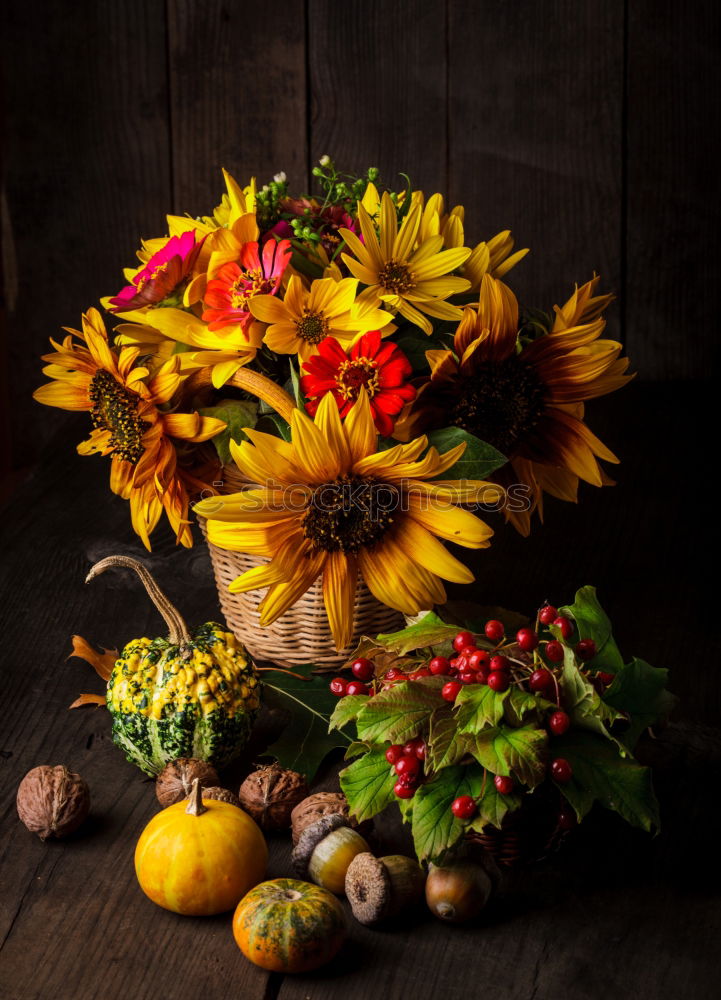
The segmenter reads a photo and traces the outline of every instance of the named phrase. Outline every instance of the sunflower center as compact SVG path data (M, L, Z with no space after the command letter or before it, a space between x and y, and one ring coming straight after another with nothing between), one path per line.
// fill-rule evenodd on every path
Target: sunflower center
M389 484L356 477L345 477L323 484L315 489L303 519L304 536L310 540L314 550L333 552L356 553L362 548L372 546L384 535L391 525L400 502L400 493L396 487Z
M393 294L404 294L415 288L415 276L406 263L391 258L383 264L378 274L378 284Z
M89 390L89 397L93 404L91 417L94 428L110 431L110 443L114 452L127 461L136 464L144 452L142 441L145 425L137 413L137 398L125 389L109 372L100 369L93 377Z
M363 356L356 359L345 361L340 364L336 375L336 382L338 390L345 400L357 400L361 386L365 388L371 399L379 389L378 370L376 361Z
M312 313L304 306L302 318L298 319L296 324L299 336L305 341L313 344L317 344L327 335L329 328L329 324L322 314Z
M465 376L457 387L457 399L451 413L451 423L461 427L491 444L505 455L510 456L517 443L534 428L544 408L545 388L534 368L515 357L499 362L490 362L480 365L473 375Z

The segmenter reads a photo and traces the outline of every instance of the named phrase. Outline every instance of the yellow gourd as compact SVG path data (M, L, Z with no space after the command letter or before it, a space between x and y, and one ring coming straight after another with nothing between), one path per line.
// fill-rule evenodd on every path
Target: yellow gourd
M164 809L149 822L140 837L135 852L135 869L140 886L148 897L160 907L185 915L212 915L232 909L246 893L263 879L268 859L267 845L261 831L250 817L235 805L217 800L202 800L200 784L197 778L188 799Z

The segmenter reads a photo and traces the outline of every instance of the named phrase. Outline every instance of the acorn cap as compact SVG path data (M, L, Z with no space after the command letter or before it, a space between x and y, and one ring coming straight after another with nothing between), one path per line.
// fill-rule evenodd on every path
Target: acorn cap
M332 832L343 827L349 827L350 823L348 819L340 814L330 814L324 816L303 830L298 841L291 854L291 860L293 869L300 878L306 878L311 858L317 846Z
M390 906L392 891L391 878L382 860L375 857L370 853L363 852L354 858L348 868L345 881L345 893L350 903L354 917L362 924L369 925L382 920Z

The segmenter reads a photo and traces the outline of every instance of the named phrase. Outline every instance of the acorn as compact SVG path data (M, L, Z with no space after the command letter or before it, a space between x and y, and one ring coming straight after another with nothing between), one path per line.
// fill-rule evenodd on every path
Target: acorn
M436 866L431 864L425 887L425 896L428 907L435 916L444 921L452 923L461 923L476 917L486 905L494 891L493 881L486 868L480 864L463 860L444 866Z
M423 870L416 860L400 855L392 855L377 859L370 853L361 853L354 858L347 870L345 882L345 893L350 903L354 917L363 925L372 925L396 916L404 909L422 901L426 877Z
M27 773L18 787L16 803L19 818L30 831L38 834L43 841L49 837L62 838L77 830L88 816L90 805L89 787L79 774L69 771L64 765L54 766L37 766Z
M338 813L321 817L322 818L305 828L292 852L291 859L295 873L302 879L309 879L324 888L338 895L344 894L346 873L355 856L370 850L367 842L356 830L352 829L347 819Z
M190 794L195 778L199 779L202 788L219 786L219 777L214 767L205 761L193 758L178 758L169 762L158 775L156 781L156 796L161 806L166 807L182 801Z

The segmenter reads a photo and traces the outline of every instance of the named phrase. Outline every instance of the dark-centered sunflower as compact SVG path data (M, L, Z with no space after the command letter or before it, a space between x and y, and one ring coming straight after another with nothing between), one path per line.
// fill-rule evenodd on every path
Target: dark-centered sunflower
M292 606L322 573L324 600L332 633L339 649L349 644L352 632L354 595L359 574L379 601L403 612L414 614L446 599L442 580L470 583L474 575L438 541L442 538L470 548L487 547L492 533L485 523L456 503L482 498L488 490L498 498L498 487L479 481L437 481L462 455L463 444L442 455L423 438L376 453L377 435L367 395L364 389L343 423L332 393L321 399L313 421L298 409L292 414L290 442L246 428L249 441L230 447L240 472L260 486L234 495L204 499L194 509L208 520L208 540L222 548L267 557L268 563L243 573L230 587L232 593L268 588L260 606L262 626L270 624Z
M520 485L519 500L526 494L525 510L506 505L505 515L523 535L528 534L534 509L542 516L543 491L566 501L576 501L579 478L596 486L613 484L597 461L619 462L615 455L589 430L584 421L584 402L619 388L632 376L625 375L629 361L621 356L622 344L600 337L606 325L601 314L614 296L595 294L598 276L576 290L564 307L555 307L556 317L550 332L525 345L519 339L518 303L507 285L486 273L482 278L479 304L466 308L454 338L454 349L427 351L431 374L419 388L418 396L395 429L394 436L403 441L429 429L455 425L492 444L510 460L495 477L505 487Z

